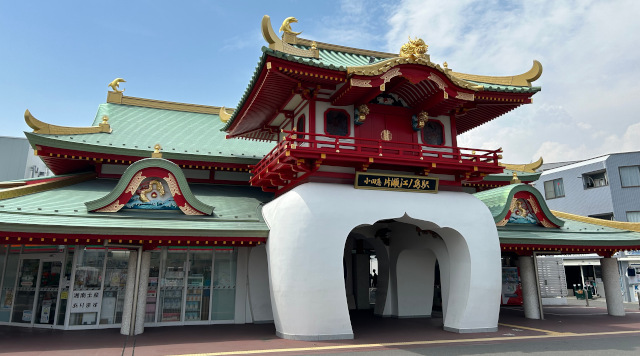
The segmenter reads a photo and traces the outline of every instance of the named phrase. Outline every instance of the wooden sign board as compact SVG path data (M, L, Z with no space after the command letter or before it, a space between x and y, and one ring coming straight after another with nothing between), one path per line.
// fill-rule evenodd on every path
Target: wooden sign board
M408 175L380 174L374 173L356 172L355 189L361 189L384 190L417 192L428 193L438 193L438 178L434 178Z

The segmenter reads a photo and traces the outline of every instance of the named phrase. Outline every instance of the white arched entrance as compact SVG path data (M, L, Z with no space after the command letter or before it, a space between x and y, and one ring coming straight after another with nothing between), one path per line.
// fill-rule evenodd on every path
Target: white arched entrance
M277 335L285 339L320 340L353 338L344 283L343 256L347 236L357 226L372 224L379 220L392 218L397 224L392 236L407 236L408 245L421 243L409 237L425 231L433 231L442 239L424 247L440 261L441 275L448 283L443 282L443 306L445 310L444 329L456 332L484 332L497 330L501 281L499 241L493 218L488 209L481 201L466 193L446 192L431 194L404 192L361 190L345 185L307 183L295 188L267 204L262 211L271 231L266 245L269 265L270 292ZM384 313L413 312L393 292L395 270L391 272ZM397 255L390 249L390 267L396 269L399 256L401 272L405 268L401 252L406 249L399 246Z

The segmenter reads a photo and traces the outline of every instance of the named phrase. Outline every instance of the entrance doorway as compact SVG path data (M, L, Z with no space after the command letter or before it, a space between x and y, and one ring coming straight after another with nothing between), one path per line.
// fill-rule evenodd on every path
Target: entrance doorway
M40 327L52 327L56 324L57 308L60 304L60 279L62 272L64 254L58 253L54 254L34 254L26 256L20 259L12 311L10 322Z

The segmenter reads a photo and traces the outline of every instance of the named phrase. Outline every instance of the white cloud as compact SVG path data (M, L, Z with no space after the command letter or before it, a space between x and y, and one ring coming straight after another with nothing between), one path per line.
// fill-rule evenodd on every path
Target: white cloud
M531 161L542 155L547 162L587 158L617 151L640 150L640 128L635 110L635 98L640 93L636 83L640 75L640 46L640 22L635 19L640 10L640 2L631 0L591 1L540 1L516 2L469 0L444 2L440 1L405 0L400 3L388 20L389 30L386 35L387 50L395 52L409 36L420 36L427 42L432 61L439 63L446 61L454 71L490 75L514 75L528 70L533 59L539 59L544 67L543 75L534 85L542 86L542 92L535 95L533 104L515 110L460 137L459 144L469 147L494 148L502 146L505 150L505 160L514 163Z

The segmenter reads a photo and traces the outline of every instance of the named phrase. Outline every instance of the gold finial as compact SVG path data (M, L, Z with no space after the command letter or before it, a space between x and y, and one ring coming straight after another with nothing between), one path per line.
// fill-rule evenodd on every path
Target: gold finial
M162 148L160 144L156 144L154 147L154 152L153 152L151 157L154 158L162 158L161 148L162 150Z
M220 120L224 123L227 123L231 117L232 115L227 112L225 107L221 107L219 113Z
M448 63L445 61L443 64L444 68L447 69L448 69Z
M406 43L401 47L399 55L401 57L409 58L414 60L421 59L426 59L426 54L428 49L428 45L426 45L424 41L420 37L412 40L409 36L409 42Z
M114 92L119 93L123 93L125 89L121 90L118 89L121 82L127 82L123 79L121 78L117 78L112 81L112 82L107 85L112 88Z
M509 182L512 184L516 184L521 183L521 181L518 177L516 172L514 170L512 173L512 180Z
M108 124L109 117L106 115L105 114L102 118L102 124L104 125Z
M288 33L294 35L298 35L302 33L302 31L300 32L294 32L291 27L291 23L296 23L299 21L294 17L287 17L283 22L279 30L281 32Z
M311 47L312 50L317 50L317 45L316 41L313 41Z

